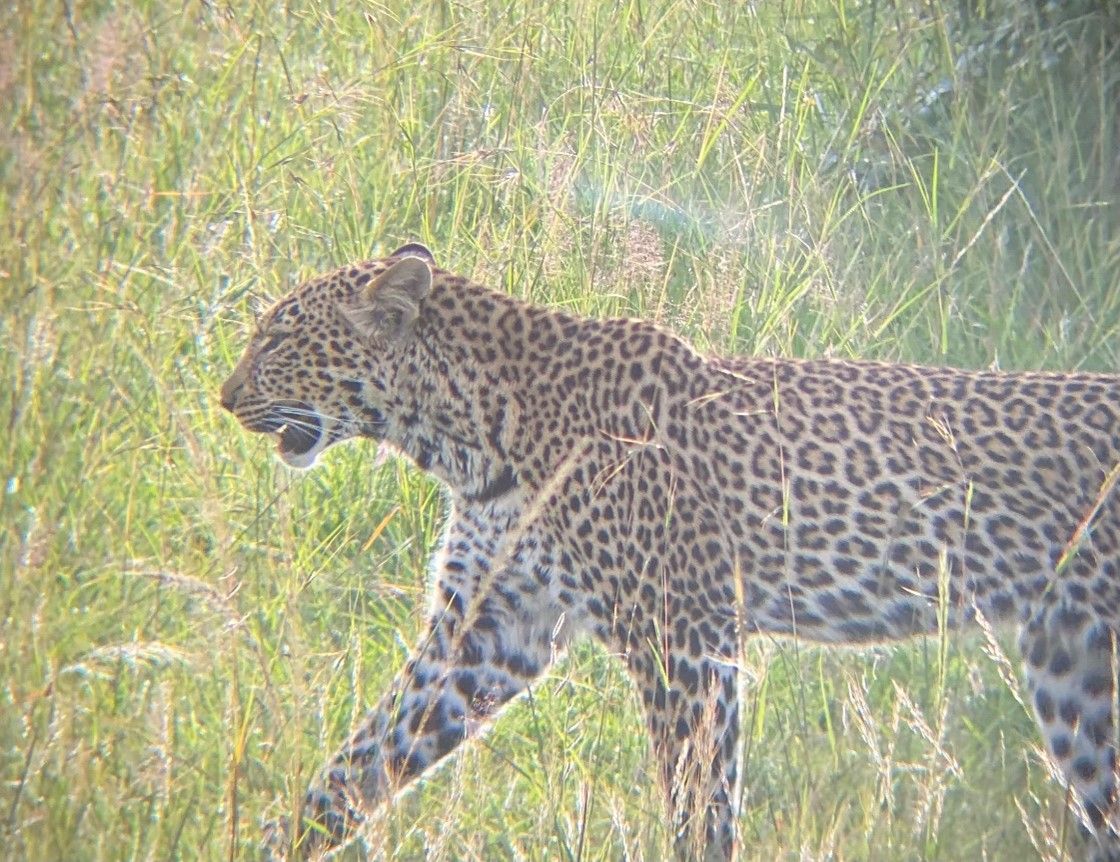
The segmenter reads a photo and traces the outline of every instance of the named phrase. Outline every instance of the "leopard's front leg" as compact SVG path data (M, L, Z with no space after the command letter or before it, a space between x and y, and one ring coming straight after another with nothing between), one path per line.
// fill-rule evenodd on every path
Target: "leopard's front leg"
M464 513L454 516L435 563L436 579L429 625L409 661L378 705L330 762L320 781L307 795L301 825L272 830L268 840L279 857L312 858L348 843L368 814L472 735L543 672L560 648L561 611L550 596L537 557L537 542L510 517L496 520L494 513Z

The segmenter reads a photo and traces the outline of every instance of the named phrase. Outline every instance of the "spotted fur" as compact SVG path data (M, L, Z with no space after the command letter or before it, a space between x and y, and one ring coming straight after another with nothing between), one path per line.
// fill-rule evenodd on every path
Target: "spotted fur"
M1018 624L1032 702L1051 757L1070 786L1095 859L1119 856L1114 703L1120 604L1120 496L1114 489L1120 458L1120 377L1088 374L998 373L844 361L704 357L678 337L639 320L589 320L519 301L438 269L424 246L409 245L385 259L342 269L300 287L270 310L222 391L221 401L249 430L275 433L283 460L307 468L329 444L363 436L392 444L447 485L451 512L434 561L428 631L389 691L333 759L308 798L303 821L272 834L282 855L291 840L305 856L346 843L373 808L461 744L537 678L577 635L592 634L625 663L638 688L681 858L724 860L737 853L739 692L736 668L742 636L759 632L833 644L865 644L933 633L984 619Z

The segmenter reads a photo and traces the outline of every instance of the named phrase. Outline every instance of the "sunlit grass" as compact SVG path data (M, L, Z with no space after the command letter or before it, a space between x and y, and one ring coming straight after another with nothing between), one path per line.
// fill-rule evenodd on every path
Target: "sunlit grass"
M0 21L0 424L0 857L30 860L252 858L261 819L294 810L311 775L400 667L422 618L428 557L444 514L436 484L396 461L376 467L371 446L333 450L318 471L296 477L218 409L215 390L238 354L257 307L312 273L421 238L446 266L518 295L592 315L633 314L661 321L712 351L864 357L981 367L1117 369L1120 302L1117 16L1100 4L1037 20L1033 4L1000 3L965 27L958 4L648 2L468 3L312 3L298 9L255 4L17 4ZM744 851L750 859L1076 859L1061 787L1049 780L1031 722L985 637L860 652L822 652L800 644L758 642L746 654ZM374 852L395 859L663 859L669 841L633 694L620 668L597 648L583 644L477 742L384 813L367 837Z

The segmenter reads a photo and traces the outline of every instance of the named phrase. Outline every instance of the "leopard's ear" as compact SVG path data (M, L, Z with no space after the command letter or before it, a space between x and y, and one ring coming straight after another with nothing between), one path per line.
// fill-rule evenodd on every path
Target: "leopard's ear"
M343 310L347 321L367 339L393 342L406 337L419 317L421 305L431 289L432 275L428 262L417 256L407 256L394 263L365 287L354 305Z
M393 252L389 257L405 257L409 256L422 258L432 265L435 265L434 255L425 245L419 242L410 242Z

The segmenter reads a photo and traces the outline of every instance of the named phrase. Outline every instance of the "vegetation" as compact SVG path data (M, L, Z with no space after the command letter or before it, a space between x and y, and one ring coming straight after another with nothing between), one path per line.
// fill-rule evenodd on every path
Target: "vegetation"
M441 526L440 489L414 469L358 444L331 451L318 471L295 476L219 409L215 391L243 345L256 308L312 274L420 238L445 266L521 296L595 315L634 314L664 322L711 351L812 356L827 354L979 367L1117 370L1120 353L1120 20L1112 4L847 0L482 2L130 3L14 2L0 22L0 683L0 857L31 860L253 859L261 820L294 810L312 774L401 665L422 614L426 559ZM1076 859L1076 834L1018 695L1013 640L1002 634L846 652L761 640L742 659L749 686L743 838L749 860ZM616 663L586 643L476 742L384 813L369 836L369 854L391 859L662 859L669 844L633 693Z

